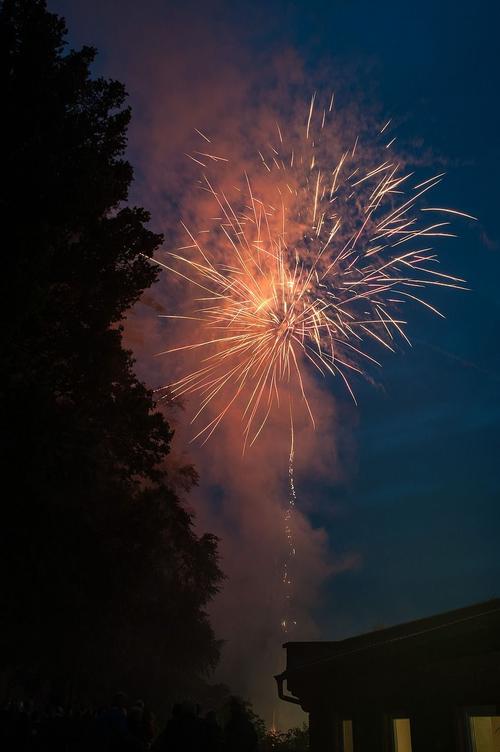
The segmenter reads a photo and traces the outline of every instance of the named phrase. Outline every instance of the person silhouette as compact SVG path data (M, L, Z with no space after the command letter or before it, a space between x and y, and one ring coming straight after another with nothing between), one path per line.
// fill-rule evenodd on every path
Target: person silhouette
M172 718L168 721L164 730L158 738L153 747L156 752L202 752L203 748L203 728L195 707L190 703L184 702L175 704L172 711Z
M221 752L223 745L223 738L222 731L218 723L215 711L209 711L206 715L202 723L203 727L203 752Z
M229 719L225 727L225 748L226 752L256 752L258 741L256 732L244 704L238 697L231 698L229 709L230 713Z
M127 714L127 699L125 693L117 692L114 697L110 708L103 713L98 720L96 729L97 733L97 737L96 741L99 749L106 750L106 752L123 752L126 750L134 749L134 740L129 728Z

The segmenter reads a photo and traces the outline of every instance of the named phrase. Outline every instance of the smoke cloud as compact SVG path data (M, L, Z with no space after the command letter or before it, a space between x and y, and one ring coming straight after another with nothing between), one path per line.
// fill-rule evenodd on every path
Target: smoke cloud
M293 50L257 50L235 37L219 2L209 3L201 17L196 15L196 4L150 2L146 6L127 0L120 4L121 24L115 27L116 5L110 2L75 4L67 14L69 25L77 22L83 41L94 39L97 25L102 38L94 41L106 50L103 72L126 82L133 110L129 149L136 172L132 200L151 209L154 229L164 232L166 250L186 243L179 221L200 228L213 217L213 200L198 187L200 167L185 155L204 150L197 129L212 139L211 149L231 161L215 165L218 182L229 194L240 188L244 173L254 171L259 144L267 145L271 132L276 133L276 119L295 120L308 86L302 65ZM283 511L286 506L288 459L290 437L288 409L274 411L256 443L243 454L241 406L234 407L207 445L188 444L195 431L187 422L197 404L188 399L177 425L174 451L178 460L193 461L200 475L200 485L190 498L200 530L209 530L220 537L221 564L227 579L210 612L216 632L225 642L218 678L252 701L257 712L283 726L298 721L297 708L278 702L272 676L284 667L280 623L283 605L281 564L286 548L283 527ZM332 393L311 374L306 374L306 388L317 423L314 432L303 405L295 415L297 510L294 517L294 535L299 566L294 572L294 595L298 626L289 639L314 639L322 636L311 615L323 585L338 571L357 566L357 556L335 557L324 530L314 528L306 513L314 506L307 489L310 479L332 485L346 479L338 445L350 431L340 424ZM151 387L162 386L187 369L190 357L154 356L184 338L185 329L157 316L159 312L176 313L186 291L186 284L165 273L156 287L146 293L126 322L126 341L135 353L139 373ZM248 22L259 22L257 7ZM92 31L85 29L87 17L92 16ZM264 194L268 190L264 182L257 188Z

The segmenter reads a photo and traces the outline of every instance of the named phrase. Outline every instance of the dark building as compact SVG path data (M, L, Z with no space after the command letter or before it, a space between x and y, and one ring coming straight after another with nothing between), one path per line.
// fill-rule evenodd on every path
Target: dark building
M311 752L500 752L500 598L483 603L335 642L289 642L285 644L287 655L286 671L276 677L280 699L301 705L309 715Z

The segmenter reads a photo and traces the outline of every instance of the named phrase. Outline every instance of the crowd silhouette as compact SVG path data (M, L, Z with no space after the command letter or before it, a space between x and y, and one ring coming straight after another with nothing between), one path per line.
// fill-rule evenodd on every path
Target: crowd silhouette
M118 693L107 707L81 707L65 708L56 704L50 704L42 708L31 701L6 701L0 709L0 748L5 752L129 752L236 752L256 752L259 738L243 701L233 697L224 711L225 720L220 723L217 712L213 711L202 714L200 707L190 702L177 703L173 706L171 716L163 728L159 732L154 714L140 698L131 704L123 693Z

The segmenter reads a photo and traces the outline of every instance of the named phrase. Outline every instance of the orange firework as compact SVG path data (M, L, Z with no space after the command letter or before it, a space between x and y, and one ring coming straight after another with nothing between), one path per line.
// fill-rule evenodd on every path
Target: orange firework
M378 363L366 349L370 340L391 350L397 335L409 341L404 329L406 323L397 312L406 301L418 302L440 316L440 312L421 296L420 287L463 287L463 280L436 271L437 257L428 243L431 238L451 236L447 221L422 224L423 212L439 212L473 218L455 210L432 207L418 208L419 199L442 180L442 174L411 186L412 173L406 173L387 152L395 139L384 145L386 159L375 164L360 153L358 140L334 159L322 139L334 101L316 116L313 95L298 149L285 146L282 129L276 124L276 144L269 145L269 154L259 151L259 165L274 185L278 208L260 199L247 175L237 206L204 175L202 183L219 209L219 224L206 241L185 227L190 243L181 250L169 254L170 263L156 262L185 280L194 291L190 314L170 316L195 321L189 341L164 352L200 351L200 365L167 387L171 395L196 394L200 403L192 421L199 419L216 399L223 396L223 407L195 434L206 442L234 404L242 399L244 444L255 442L274 406L279 405L284 386L295 380L314 425L314 418L306 392L303 370L308 364L324 375L339 375L354 399L348 373L353 370L363 374L363 362ZM206 151L188 155L205 169L209 162L228 161Z

